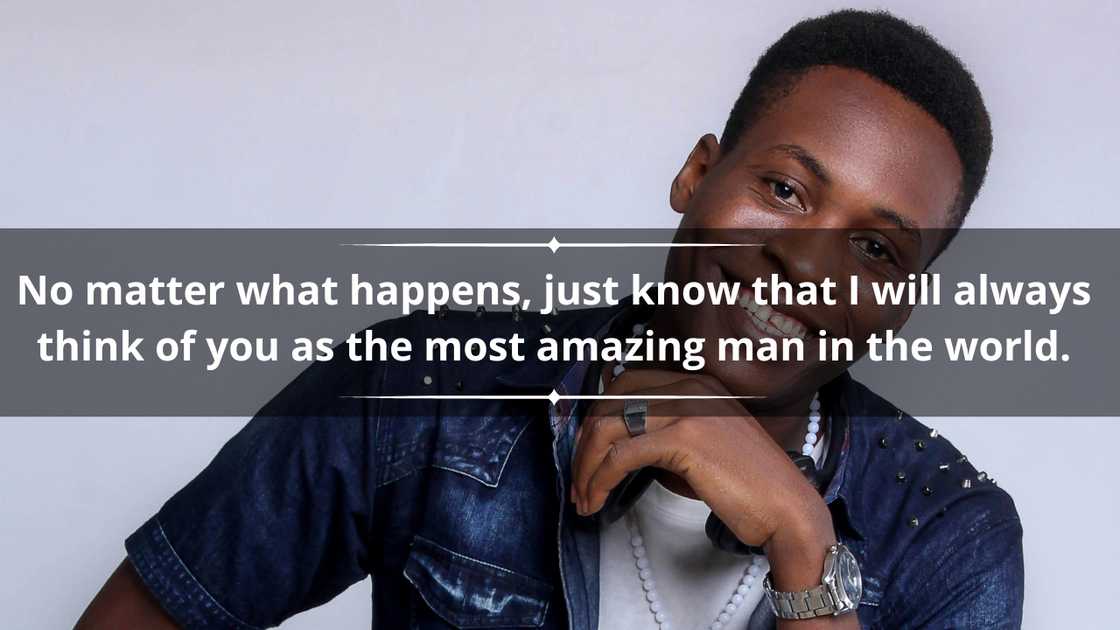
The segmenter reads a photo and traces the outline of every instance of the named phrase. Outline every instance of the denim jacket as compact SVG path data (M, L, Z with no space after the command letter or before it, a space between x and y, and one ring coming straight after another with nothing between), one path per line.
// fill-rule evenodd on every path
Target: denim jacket
M125 541L129 560L166 611L184 628L271 628L297 612L323 604L355 582L371 576L374 629L516 628L593 630L599 625L598 527L594 519L579 517L566 499L579 406L564 398L552 404L540 395L579 393L590 366L585 363L353 363L340 359L313 365L285 389L221 449L213 461ZM829 477L823 490L839 538L858 558L865 584L858 620L867 628L1014 628L1020 626L1023 594L1022 529L1011 498L946 440L845 375L832 384L841 412L832 412ZM375 336L411 338L416 348L428 336L593 336L629 316L625 308L575 311L549 316L501 313L419 314L374 325ZM519 398L402 399L346 397L395 394L532 395ZM774 628L773 611L761 604L750 620L751 629Z

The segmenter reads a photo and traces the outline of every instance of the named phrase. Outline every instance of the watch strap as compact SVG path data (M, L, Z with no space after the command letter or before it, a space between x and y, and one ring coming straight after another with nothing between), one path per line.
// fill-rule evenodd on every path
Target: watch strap
M827 586L822 585L804 591L790 592L776 591L772 589L769 576L764 579L764 587L773 611L778 618L785 619L806 619L835 614L840 610Z

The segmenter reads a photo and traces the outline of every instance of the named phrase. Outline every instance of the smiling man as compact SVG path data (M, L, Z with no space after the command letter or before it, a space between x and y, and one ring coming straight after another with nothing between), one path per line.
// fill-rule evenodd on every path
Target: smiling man
M1020 523L1011 498L976 471L948 441L849 378L846 364L815 355L812 342L801 362L723 361L707 355L702 374L673 365L610 363L475 365L466 377L452 365L325 363L307 370L225 446L212 463L127 540L128 556L78 622L82 628L255 628L272 626L372 574L374 628L791 628L1018 628L1024 595ZM701 137L672 184L670 202L682 216L678 239L733 238L751 248L674 248L665 267L667 280L752 283L757 278L816 284L853 275L876 281L900 280L923 270L945 249L979 191L991 149L990 125L979 91L960 62L923 31L886 14L846 11L797 24L760 58L721 135ZM527 331L539 336L809 338L816 334L857 340L903 326L910 309L876 305L872 297L813 305L771 305L744 289L734 304L576 311L554 316L457 313L418 315L377 325L380 337L475 336L481 326L496 338ZM365 401L338 399L336 392L414 393L422 382L426 393L508 394L521 392L602 393L626 398L544 406L533 400Z

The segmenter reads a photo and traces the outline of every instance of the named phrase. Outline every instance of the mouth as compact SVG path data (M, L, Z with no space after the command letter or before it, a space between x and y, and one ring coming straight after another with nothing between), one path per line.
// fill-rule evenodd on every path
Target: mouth
M808 339L809 328L807 324L787 313L779 312L771 306L760 304L755 301L753 293L750 288L743 286L740 291L738 298L738 304L746 313L750 322L763 333L767 336L778 338L796 338L804 341Z

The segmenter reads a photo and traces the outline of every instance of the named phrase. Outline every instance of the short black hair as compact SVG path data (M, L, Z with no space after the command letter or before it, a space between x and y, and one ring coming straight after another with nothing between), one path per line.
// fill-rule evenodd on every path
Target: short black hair
M979 89L970 73L959 59L922 28L882 11L843 10L800 22L791 28L760 57L730 114L721 139L722 149L730 153L744 132L774 103L793 89L798 78L816 66L837 66L860 71L889 86L926 111L949 133L963 168L962 179L954 208L950 208L952 233L943 241L947 243L964 220L984 181L992 146L990 120Z

